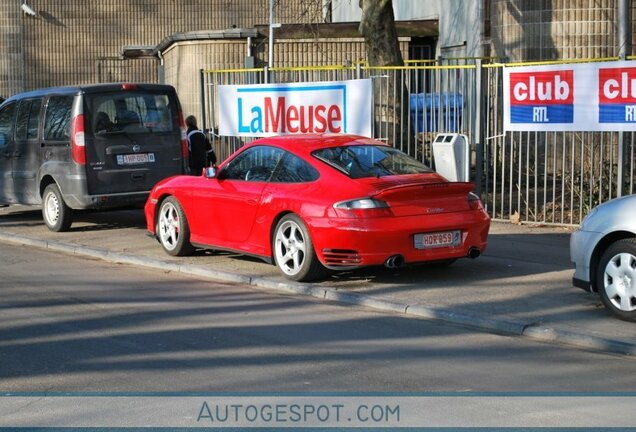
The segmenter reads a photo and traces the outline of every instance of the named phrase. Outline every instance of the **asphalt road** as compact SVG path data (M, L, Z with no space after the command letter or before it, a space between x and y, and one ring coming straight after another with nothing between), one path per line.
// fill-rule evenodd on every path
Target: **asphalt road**
M303 298L283 296L238 285L217 283L151 270L84 259L36 249L0 244L1 279L0 283L0 391L86 391L183 392L214 391L321 391L478 392L495 391L586 392L631 391L636 387L633 358L576 350L515 338L477 332L471 329L432 321L410 319Z
M636 353L636 335L631 324L617 320L602 306L599 297L572 286L573 267L569 260L569 240L571 228L518 226L505 223L492 223L488 248L484 255L475 260L463 259L444 269L424 266L391 270L380 267L337 273L312 287L335 290L339 293L373 297L409 306L410 310L422 305L428 308L504 322L518 322L525 332L566 343L616 352ZM48 231L43 224L40 210L32 207L14 206L0 209L0 233L5 239L17 236L64 245L68 248L94 248L139 258L159 260L177 265L193 265L199 268L238 275L248 278L264 278L274 284L286 281L276 268L257 259L222 252L200 251L189 257L169 257L155 240L145 236L145 222L142 210L124 210L108 212L78 212L70 232L56 233Z

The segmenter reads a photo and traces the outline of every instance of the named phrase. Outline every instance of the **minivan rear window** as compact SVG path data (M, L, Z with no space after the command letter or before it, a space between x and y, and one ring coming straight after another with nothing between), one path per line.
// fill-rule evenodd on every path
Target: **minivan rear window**
M167 132L174 132L177 127L175 119L176 108L171 107L169 95L165 94L134 92L121 93L87 95L87 108L88 118L87 124L90 128L89 134L99 135L122 132L130 133Z

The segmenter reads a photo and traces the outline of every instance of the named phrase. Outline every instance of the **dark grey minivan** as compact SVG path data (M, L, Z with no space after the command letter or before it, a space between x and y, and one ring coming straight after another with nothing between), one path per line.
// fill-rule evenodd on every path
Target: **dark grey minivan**
M0 204L41 205L45 224L53 231L67 231L72 223L73 209L99 209L143 204L154 184L166 177L184 173L187 165L187 145L183 117L175 89L167 85L126 83L50 88L18 94L0 104Z

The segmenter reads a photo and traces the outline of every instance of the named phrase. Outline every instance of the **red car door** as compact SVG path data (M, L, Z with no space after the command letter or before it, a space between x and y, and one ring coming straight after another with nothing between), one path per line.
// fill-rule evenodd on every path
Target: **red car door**
M259 146L248 149L237 156L220 170L217 179L211 179L203 182L202 187L192 191L192 196L196 207L192 229L192 240L196 242L239 250L246 250L245 243L251 232L261 203L263 191L283 153L280 149L264 146Z
M266 183L261 181L253 182L227 179L219 181L221 199L213 212L215 219L212 227L218 228L212 230L216 241L228 247L239 250L249 236L261 201L262 193Z

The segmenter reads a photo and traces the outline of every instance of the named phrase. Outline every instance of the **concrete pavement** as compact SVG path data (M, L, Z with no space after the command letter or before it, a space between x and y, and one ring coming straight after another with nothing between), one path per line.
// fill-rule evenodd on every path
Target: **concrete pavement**
M283 278L275 267L254 259L221 252L200 251L191 257L174 258L165 254L158 243L145 235L145 225L142 212L138 210L80 214L68 233L52 233L45 228L38 209L16 206L0 209L0 241L33 246L112 262L156 268L161 271L182 273L210 279L244 283L259 288L286 293L305 295L417 318L438 319L488 331L590 349L632 355L636 354L636 334L634 324L618 321L604 309L598 297L573 287L571 283L573 268L569 261L568 247L570 230L562 228L520 226L497 223L492 225L488 251L476 260L461 260L446 269L424 266L394 270L374 268L336 274L323 282L311 284L292 283Z

